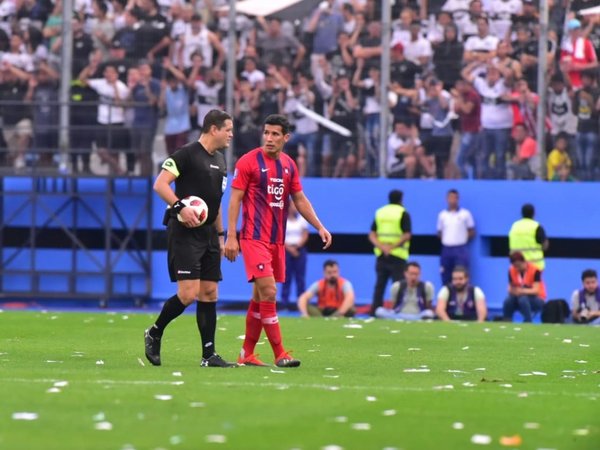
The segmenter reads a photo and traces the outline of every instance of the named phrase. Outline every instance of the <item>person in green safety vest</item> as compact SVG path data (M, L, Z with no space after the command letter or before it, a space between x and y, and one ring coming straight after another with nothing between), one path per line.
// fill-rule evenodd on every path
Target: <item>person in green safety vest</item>
M519 251L524 255L526 261L536 265L539 270L543 271L545 267L544 252L548 249L549 243L545 230L538 222L533 219L535 211L533 205L528 203L523 205L521 210L522 218L513 223L509 233L509 254Z
M402 205L403 193L399 190L391 190L388 196L389 203L376 211L369 235L369 240L373 244L376 257L376 279L371 308L371 315L375 316L375 310L383 305L383 297L388 281L396 282L402 279L408 258L411 235L411 219L409 214Z

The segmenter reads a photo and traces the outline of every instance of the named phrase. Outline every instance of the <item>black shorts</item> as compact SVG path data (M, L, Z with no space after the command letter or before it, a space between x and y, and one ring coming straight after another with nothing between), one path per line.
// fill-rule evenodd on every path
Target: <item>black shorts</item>
M171 218L168 223L167 233L168 261L169 276L172 282L180 280L194 280L213 281L217 282L222 280L221 265L221 255L218 235L214 224L191 229L185 227L178 222L176 218Z

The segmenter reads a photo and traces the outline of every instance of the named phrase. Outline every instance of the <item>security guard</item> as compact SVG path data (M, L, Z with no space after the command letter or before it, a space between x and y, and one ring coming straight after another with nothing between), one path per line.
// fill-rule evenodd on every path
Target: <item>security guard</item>
M376 282L372 301L371 312L372 317L377 308L383 305L383 297L388 281L396 282L402 279L409 254L409 250L411 235L411 219L409 214L402 205L403 193L398 190L391 190L388 196L389 204L377 209L368 239L373 244L376 257Z
M533 219L534 215L534 206L530 204L524 204L521 210L522 218L513 223L509 233L509 253L520 252L524 255L526 261L536 265L539 270L543 271L545 267L544 252L548 247L549 243L544 229L538 222Z

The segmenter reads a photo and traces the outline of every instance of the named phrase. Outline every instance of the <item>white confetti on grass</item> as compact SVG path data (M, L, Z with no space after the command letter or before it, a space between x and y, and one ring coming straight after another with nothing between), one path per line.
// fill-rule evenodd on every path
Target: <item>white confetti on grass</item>
M335 379L339 378L339 375L323 375L324 378Z
M189 406L193 408L202 408L206 406L207 405L203 402L191 402Z
M63 363L63 361L53 360L46 360L47 363Z
M123 315L122 318L122 320L128 320L129 318L129 316L127 315Z
M344 336L348 339L352 339L356 336L350 335Z
M456 430L460 430L464 429L464 424L461 422L455 422L452 424L452 428Z
M407 351L421 351L421 348L417 348L412 347L407 349L409 350Z
M484 328L483 331L485 332L489 332L492 330L489 328Z
M463 386L468 387L476 387L476 384L475 384L471 382L466 382L462 384Z
M285 374L286 372L282 370L280 370L270 369L271 374L272 373L281 374Z
M391 335L392 334L396 334L400 333L400 330L390 330Z
M15 420L21 420L30 421L37 420L39 416L38 417L38 413L28 412L16 412L12 414L12 419Z
M452 385L440 385L432 387L434 388L432 389L436 390L453 390L454 388L454 386Z
M172 375L176 377L180 377L182 376L182 372L176 371L177 372L172 372Z
M340 390L340 387L338 386L329 386L327 389L331 391L336 391Z
M540 424L535 422L527 422L523 425L525 429L538 429L540 428Z
M450 369L446 370L446 372L451 373L468 373L468 372L461 370L453 369Z
M532 375L539 376L547 376L547 373L539 371L532 371Z
M50 388L45 392L50 393L59 393L63 391L57 387L53 387L51 388Z
M387 409L389 410L384 410L382 413L383 416L395 416L397 413L397 411L393 409Z
M580 348L581 347L587 348L591 346L588 344L579 344Z
M526 398L528 397L528 393L526 392L522 392L518 394L518 397L521 398Z
M382 357L390 357L393 355L389 354L380 354L377 356Z
M574 435L579 436L585 436L589 435L589 429L583 428L581 429L575 429L573 432Z
M443 339L447 339L447 336L445 335L439 335L438 338Z
M345 416L338 416L334 418L334 422L340 423L344 423L348 422L348 418Z
M106 421L102 421L95 424L94 428L97 430L104 431L110 431L114 428L113 427L112 423Z
M172 400L173 396L172 395L164 394L158 394L153 397L157 400L166 401Z
M343 326L344 328L355 329L361 329L364 327L360 324L352 323L348 324L344 324Z
M227 439L225 435L211 434L212 435L207 435L204 440L208 443L214 443L223 444L227 442Z
M57 381L52 385L55 387L65 387L69 384L68 381Z
M425 373L430 372L430 369L426 368L407 368L409 369L404 369L404 371L402 372L409 373Z
M105 364L103 360L97 360L96 363L96 365L103 365Z
M475 371L486 371L486 368L474 368L476 369L472 369Z
M137 360L139 364L143 367L145 367L145 365L144 361L140 358L138 356Z
M463 346L461 350L468 350L469 348L469 346L464 346L464 348Z
M513 387L512 384L506 383L501 384L499 385L500 387L511 388Z
M375 396L367 396L366 399L366 401L370 402L374 402L378 400L377 399Z
M575 360L575 363L582 364L586 364L589 362L585 360Z
M491 436L487 435L480 434L476 434L471 437L471 441L473 444L480 445L489 445L492 441L492 440Z
M100 412L96 414L92 417L93 420L97 422L102 421L104 421L106 417L105 416L104 412Z
M327 371L332 371L336 369L334 368L328 367L324 369Z
M321 448L321 450L343 450L343 447L342 447L338 445L333 444L329 444Z
M180 386L178 385L182 385L186 382L182 381L175 381L170 383L172 384L170 385Z
M171 445L178 445L182 443L183 441L182 437L178 435L174 435L169 438L169 441Z
M562 342L565 343L570 343L568 344L572 343L572 339L563 339Z
M367 431L371 430L371 425L368 423L356 423L352 424L352 429L360 431Z

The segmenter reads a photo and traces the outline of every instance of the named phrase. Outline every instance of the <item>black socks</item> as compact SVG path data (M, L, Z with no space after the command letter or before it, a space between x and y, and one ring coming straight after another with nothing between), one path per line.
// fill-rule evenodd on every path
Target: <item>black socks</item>
M176 295L174 295L165 302L161 311L153 327L149 328L149 334L154 338L161 338L164 330L169 323L183 313L186 307Z
M216 329L217 316L216 311L216 302L204 302L198 301L197 303L196 318L199 331L201 336L202 346L202 357L207 359L215 353L215 346L214 342Z

